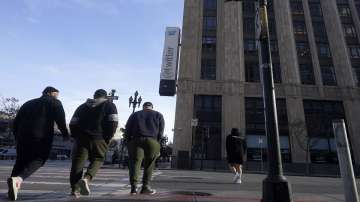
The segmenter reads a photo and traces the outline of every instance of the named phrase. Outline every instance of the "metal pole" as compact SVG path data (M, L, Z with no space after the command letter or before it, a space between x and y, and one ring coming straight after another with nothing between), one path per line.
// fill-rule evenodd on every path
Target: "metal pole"
M260 41L259 51L260 69L262 79L265 121L265 125L267 140L268 162L268 176L263 182L263 195L262 202L288 202L292 201L291 187L286 179L283 175L282 163L281 158L279 136L275 90L273 78L273 72L271 55L270 44L267 9L267 0L260 0L257 8L258 24L261 26L257 36Z
M334 120L333 123L334 136L335 136L336 143L338 155L340 169L343 180L344 186L344 190L346 202L359 202L359 197L358 195L356 182L354 174L351 156L350 152L348 139L344 120L340 119L341 120Z

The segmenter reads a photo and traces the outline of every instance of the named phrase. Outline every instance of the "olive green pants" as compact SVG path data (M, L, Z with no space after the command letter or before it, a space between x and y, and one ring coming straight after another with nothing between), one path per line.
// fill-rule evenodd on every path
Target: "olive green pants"
M106 153L108 149L108 144L102 139L97 139L79 138L75 141L72 153L72 163L70 175L70 182L72 190L76 189L75 188L75 184L83 177L83 171L85 164L88 159L90 162L86 171L84 177L91 179L94 178L98 170L100 169L104 162Z
M143 186L148 186L151 180L153 170L155 166L155 160L159 157L160 153L160 145L156 139L152 138L140 137L142 138L135 138L131 140L128 144L129 160L129 178L131 186L136 186L138 182L142 162L144 159L144 172L142 182Z

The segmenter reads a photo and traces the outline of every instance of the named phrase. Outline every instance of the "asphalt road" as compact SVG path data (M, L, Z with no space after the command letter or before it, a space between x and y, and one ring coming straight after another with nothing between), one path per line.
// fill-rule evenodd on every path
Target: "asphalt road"
M157 189L158 193L152 196L146 196L142 195L132 196L129 195L130 188L128 184L128 171L124 169L119 169L115 166L105 166L98 174L90 186L92 195L78 199L69 196L70 188L68 180L70 163L66 161L51 161L23 183L22 188L19 194L19 201L31 201L38 202L45 201L49 202L56 201L114 201L125 202L129 201L142 202L150 201L173 202L211 202L215 201L220 202L259 202L261 199L262 181L265 177L264 175L250 174L244 174L243 183L239 185L231 183L233 176L230 172L182 171L176 170L156 170L154 176L152 187ZM336 178L302 177L290 176L288 178L292 185L293 197L295 202L344 202L342 179ZM10 173L12 168L13 162L9 161L0 161L0 201L7 201L7 189L6 180ZM358 180L358 188L360 187Z

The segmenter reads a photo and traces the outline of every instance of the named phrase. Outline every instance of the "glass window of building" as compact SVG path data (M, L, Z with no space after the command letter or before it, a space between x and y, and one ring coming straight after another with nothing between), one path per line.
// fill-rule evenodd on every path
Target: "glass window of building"
M246 82L260 82L260 72L258 62L254 61L246 61L245 64L245 76Z
M325 43L319 43L317 44L319 57L331 57L331 53L330 51L329 44Z
M306 123L307 127L308 138L310 138L310 154L312 163L337 163L337 156L333 147L333 143L334 139L332 125L332 120L337 119L345 119L345 115L343 106L342 102L334 101L305 100L303 102L304 106L304 110Z
M345 36L346 37L350 37L355 38L357 37L356 30L353 24L354 23L343 23L343 28Z
M258 161L262 159L266 161L266 145L265 126L264 107L262 98L245 98L245 102L246 130L246 134L248 146L248 151L247 155L249 161ZM286 103L285 99L277 99L277 108L279 127L280 141L281 153L283 162L291 162L291 154L289 145L288 126L287 112L286 107Z
M351 11L349 7L349 5L345 4L338 4L338 10L340 17L351 17Z
M322 9L319 1L317 0L313 1L315 0L309 0L309 5L311 16L317 17L321 17L322 15Z
M296 47L298 55L298 56L302 57L309 56L310 54L310 50L308 42L302 41L297 41L296 43Z
M217 25L217 21L216 17L205 16L204 19L204 30L215 30Z
M348 45L350 56L352 58L360 58L360 45Z
M217 0L204 0L204 8L208 10L216 10L217 8Z
M326 66L321 66L321 73L322 77L323 85L330 86L336 86L337 84L335 71L333 66L328 66L328 65Z
M304 21L296 21L293 23L294 29L294 33L298 35L306 35L306 26Z
M302 2L299 0L291 0L291 5L290 3L292 14L295 15L300 15L304 14Z
M254 35L255 38L255 19L253 18L244 18L244 25L243 23L244 29L244 33L248 35Z
M253 17L255 17L255 5L253 1L244 1L243 4L243 10L244 16Z
M313 70L313 68L311 64L299 64L299 68L300 72L301 83L307 85L313 85L315 84L315 80Z
M216 80L216 59L204 59L202 60L201 73L201 79L206 80Z
M353 66L353 72L357 87L358 86L360 86L360 66L356 67L358 66Z
M244 41L244 50L248 52L252 52L257 51L256 45L256 41L252 39L247 39L245 40Z
M282 81L281 71L281 67L279 63L273 63L273 74L274 82L277 83L281 83Z
M203 155L205 159L212 160L220 160L221 158L221 140L221 125L222 115L221 117L222 109L222 100L221 96L211 95L194 95L194 118L198 118L198 125L195 132L194 137L194 146L193 144L194 152L193 157L200 159ZM205 150L202 150L202 146L203 142Z

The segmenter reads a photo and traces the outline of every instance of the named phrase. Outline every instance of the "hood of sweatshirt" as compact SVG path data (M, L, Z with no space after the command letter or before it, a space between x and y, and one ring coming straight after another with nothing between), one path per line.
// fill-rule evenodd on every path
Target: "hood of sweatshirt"
M100 105L106 101L108 100L105 98L98 98L96 99L89 99L86 101L86 105L91 108L94 108Z

